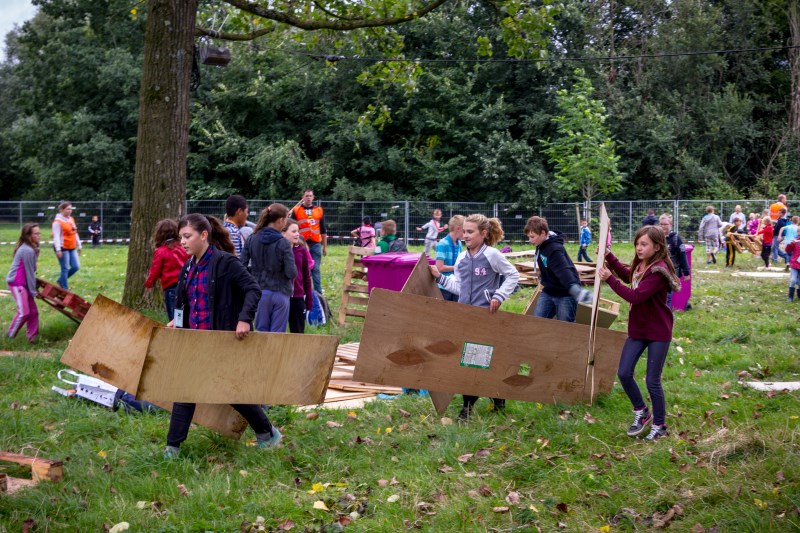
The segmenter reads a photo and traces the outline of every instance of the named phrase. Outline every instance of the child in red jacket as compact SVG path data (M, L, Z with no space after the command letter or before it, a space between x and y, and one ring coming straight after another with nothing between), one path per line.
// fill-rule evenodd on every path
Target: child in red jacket
M609 267L601 266L599 275L620 296L631 304L628 322L628 336L623 347L618 370L618 377L633 406L634 420L627 432L628 436L635 437L643 433L647 425L652 422L651 432L644 438L651 442L668 435L665 422L666 404L661 381L661 375L672 337L673 315L667 304L667 296L670 291L678 291L681 287L670 258L664 232L658 226L644 226L637 231L634 242L636 255L629 268L621 263L611 252L607 252L606 259ZM647 353L646 384L653 406L653 414L650 413L634 377L635 366L646 349ZM621 279L615 278L612 271ZM623 283L631 283L629 287Z
M160 281L164 296L164 303L169 322L173 319L175 300L175 293L181 269L189 258L188 254L180 244L177 223L171 219L166 219L158 222L153 233L152 240L156 248L153 259L145 285L145 297L149 299L156 281Z

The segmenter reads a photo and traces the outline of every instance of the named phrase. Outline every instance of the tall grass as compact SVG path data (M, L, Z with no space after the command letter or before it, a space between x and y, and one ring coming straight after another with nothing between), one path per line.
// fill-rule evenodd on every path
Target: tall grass
M375 401L353 411L319 409L315 420L293 407L273 407L269 415L285 434L285 447L267 453L249 445L254 436L248 430L241 442L233 442L200 427L193 428L178 460L166 463L160 456L169 420L167 414L127 415L51 392L61 355L76 327L71 321L41 303L42 335L39 343L31 348L23 337L0 340L0 349L20 354L0 357L0 449L64 460L65 479L0 497L0 531L20 531L28 519L36 531L96 531L127 521L133 531L254 531L293 527L292 531L334 531L343 528L354 531L399 531L416 528L429 531L628 531L654 529L669 510L674 513L667 526L678 531L797 531L800 527L800 461L798 393L762 393L740 386L737 374L745 370L757 380L800 381L800 302L785 303L787 280L734 277L730 269L695 264L692 311L677 314L673 341L664 375L670 437L651 445L624 436L631 417L629 401L618 386L591 406L509 403L506 413L489 412L484 399L470 423L443 425L426 398L403 396L391 401ZM85 249L82 269L70 282L76 292L90 300L99 292L120 300L127 247ZM334 247L323 261L323 282L333 309L338 309L345 249ZM339 335L344 343L359 340L360 325L327 326L316 331ZM54 281L59 270L51 250L42 249L39 274ZM502 308L520 313L531 291L523 288ZM759 261L745 254L732 272L755 271ZM0 297L0 311L6 325L14 312L13 301ZM0 271L7 272L12 247L1 247ZM628 307L624 305L614 328L624 330ZM629 260L633 249L621 245L614 250ZM459 401L454 401L446 415L455 419ZM20 470L3 463L0 470L18 475ZM617 299L607 288L602 296ZM313 507L321 501L328 510Z

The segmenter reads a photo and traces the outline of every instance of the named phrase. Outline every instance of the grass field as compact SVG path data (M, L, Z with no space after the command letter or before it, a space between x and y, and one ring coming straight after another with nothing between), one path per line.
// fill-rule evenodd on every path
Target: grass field
M316 420L291 407L274 407L269 414L285 435L284 447L267 453L247 445L254 439L249 429L241 442L230 441L202 428L193 428L178 460L166 463L161 455L169 419L167 414L127 415L53 393L60 357L77 326L41 302L41 341L32 348L23 337L0 340L0 350L25 353L0 357L0 450L64 460L64 482L40 484L11 496L0 495L0 531L101 531L127 521L131 531L494 531L639 531L663 527L676 531L800 531L800 407L797 393L762 393L740 386L737 375L746 370L755 380L800 381L800 302L786 303L787 279L734 277L731 273L754 271L760 261L745 254L733 270L696 263L691 311L678 314L664 378L671 436L652 445L624 436L631 417L629 402L619 386L592 406L510 403L504 415L488 412L485 398L478 403L478 415L467 424L443 425L426 398L404 396L390 401L375 401L351 412L320 409ZM107 246L84 251L81 270L71 281L74 291L91 301L98 292L117 300L121 297L127 248ZM338 309L345 249L334 247L323 263L323 281L333 309ZM39 276L55 281L59 269L51 250L42 249ZM359 340L360 325L343 327L327 326L320 331L340 335L342 343ZM521 313L531 289L521 289L502 309ZM0 298L4 328L15 312L10 297ZM7 272L13 247L0 246L0 271ZM623 259L631 259L632 246L614 246ZM461 402L457 398L445 416L455 419ZM625 329L627 305L613 328ZM0 464L0 472L19 475L9 464ZM603 297L618 299L605 287Z

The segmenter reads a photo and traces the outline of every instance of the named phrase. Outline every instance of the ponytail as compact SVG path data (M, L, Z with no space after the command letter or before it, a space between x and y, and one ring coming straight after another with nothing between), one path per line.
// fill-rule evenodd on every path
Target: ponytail
M283 218L287 218L289 214L289 210L285 205L277 203L273 203L261 211L257 225L254 232L257 233L270 224Z
M486 230L487 234L485 238L485 242L488 246L492 246L503 240L504 233L500 219L494 218L488 218L481 214L471 214L465 220L465 222L475 223L479 232Z

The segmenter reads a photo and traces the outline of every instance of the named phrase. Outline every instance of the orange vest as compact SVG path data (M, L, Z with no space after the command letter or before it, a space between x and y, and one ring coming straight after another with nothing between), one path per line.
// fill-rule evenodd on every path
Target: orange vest
M781 202L777 202L770 205L769 210L769 216L773 222L778 219L780 215L780 209L787 207Z
M71 216L67 222L59 218L54 220L60 224L62 232L62 249L67 250L74 250L77 246L77 229L73 218Z
M323 216L323 209L317 205L312 208L312 215L309 219L305 206L301 205L295 208L294 213L299 227L299 231L302 237L306 240L310 240L313 242L318 243L322 241L320 230L320 222Z

